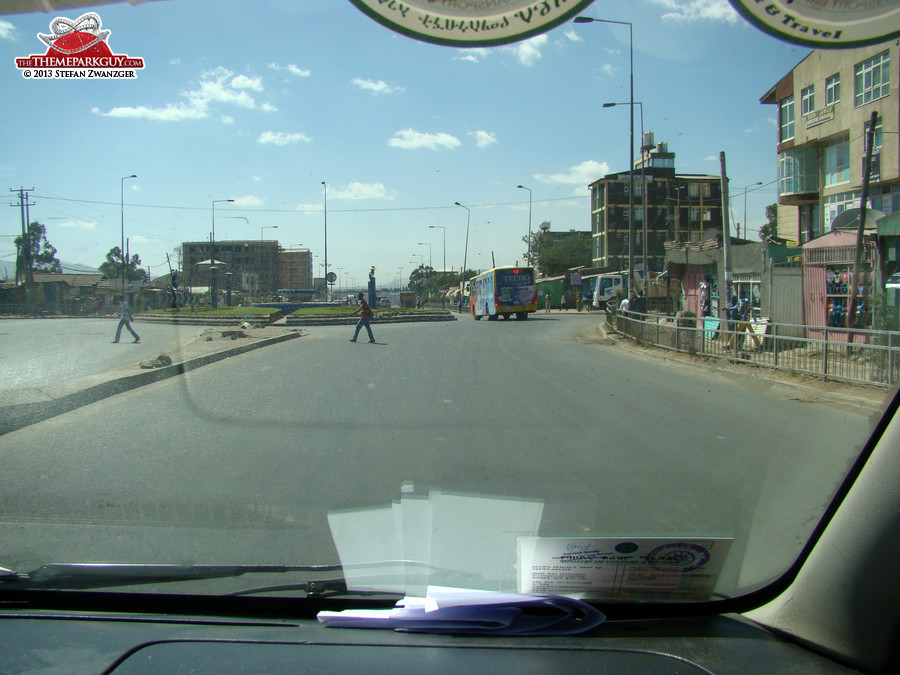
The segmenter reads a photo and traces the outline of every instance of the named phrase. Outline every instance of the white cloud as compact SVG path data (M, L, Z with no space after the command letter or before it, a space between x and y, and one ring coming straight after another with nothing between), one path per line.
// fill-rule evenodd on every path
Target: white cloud
M471 49L459 50L464 55L460 56L454 56L453 59L456 60L477 63L479 62L481 58L485 58L490 55L491 51L487 48L475 48Z
M234 205L240 207L255 207L260 206L263 202L263 200L255 196L251 195L247 195L242 197L236 198L234 200Z
M529 67L537 64L542 59L541 49L548 41L547 35L539 35L537 36L510 46L502 47L502 51L514 54L517 59L521 64Z
M13 24L7 21L0 19L0 39L15 41L17 40L16 28Z
M152 108L144 106L128 107L116 107L105 113L101 113L97 107L91 109L93 113L108 117L119 118L143 118L158 121L180 121L206 118L206 111L196 106L181 104L170 104L162 108Z
M252 179L255 182L262 182L263 179L261 177L257 176L253 176Z
M131 181L130 186L130 190L136 192L141 190L140 186L136 183Z
M353 78L352 83L364 91L368 91L374 94L391 94L399 91L403 91L403 87L397 87L389 85L383 81L375 81L358 78Z
M609 165L605 162L597 162L593 160L587 160L566 170L566 171L554 174L537 174L533 177L538 181L549 184L564 184L580 186L584 187L610 173Z
M709 155L704 158L705 161L715 162L719 162L719 156L715 155Z
M168 64L169 65L178 65L182 62L181 61L180 57L176 57L169 59Z
M573 30L564 32L566 38L573 42L579 42L584 41L579 34Z
M262 87L260 78L250 78L242 75L234 76L234 72L222 67L218 67L212 70L203 72L197 89L181 92L181 96L186 98L188 102L170 103L160 107L141 106L127 107L116 107L105 113L101 113L97 108L92 109L93 113L108 117L127 118L140 118L158 121L178 121L202 119L208 117L210 106L214 103L237 106L246 109L256 109L258 104L248 91L261 91ZM267 103L258 108L267 113L275 107Z
M273 70L278 71L285 70L291 74L300 77L309 77L311 73L308 69L303 69L293 64L290 64L286 66L281 66L276 63L269 63L268 67Z
M469 135L474 137L476 140L477 147L482 148L487 147L497 142L496 133L479 130L474 132L470 132Z
M733 24L738 22L740 17L727 0L650 0L667 10L662 16L663 20L684 23L703 21L724 22Z
M60 223L57 227L64 228L69 228L87 230L92 230L97 227L97 223L92 221L72 220L67 220Z
M600 72L606 75L610 76L614 76L617 70L612 64L608 63L604 63L600 68Z
M130 238L131 242L136 244L155 243L159 243L160 239L150 238L140 235L135 235Z
M267 102L268 103L265 103L260 106L260 110L264 112L275 112L279 109L277 107Z
M425 148L436 150L441 148L446 149L452 149L460 146L461 142L455 137L449 134L442 132L435 134L424 133L415 131L412 129L407 129L396 132L394 136L388 141L388 146L404 149L414 149Z
M303 133L294 133L265 131L257 138L257 142L261 144L272 144L282 146L293 143L302 142L309 142L312 140Z
M323 210L323 204L306 204L300 203L295 208L296 211L308 213L321 213Z
M248 89L259 92L263 90L262 82L260 77L250 78L244 75L238 75L231 80L230 87L237 89Z
M351 200L366 199L373 199L390 200L394 199L395 192L388 193L385 189L384 185L380 183L368 183L352 182L343 190L331 190L328 195L336 199L347 199Z
M232 116L222 115L220 119L222 123L227 125L232 124L234 123L234 119Z

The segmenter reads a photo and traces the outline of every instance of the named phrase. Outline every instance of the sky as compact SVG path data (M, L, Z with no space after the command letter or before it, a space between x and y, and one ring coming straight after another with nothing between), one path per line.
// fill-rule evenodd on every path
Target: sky
M130 247L154 277L167 272L182 241L209 240L215 211L215 240L277 239L282 246L311 248L319 277L324 269L326 230L328 264L343 286L360 286L373 265L380 285L407 278L415 266L481 269L523 261L523 236L546 220L554 231L590 230L589 182L629 168L629 31L627 25L566 23L543 35L500 48L467 49L427 44L390 31L344 0L160 0L133 5L124 3L60 12L0 16L0 99L2 200L15 206L19 187L31 188L30 220L41 222L63 262L97 267L120 241L123 227ZM597 0L583 15L632 24L636 148L641 125L676 154L677 172L720 175L719 153L725 152L734 221L747 222L751 239L765 221L765 206L776 202L776 108L758 103L761 96L810 52L777 40L742 20L725 0ZM112 53L143 57L145 66L134 80L25 80L13 59L47 51L37 37L57 15L72 19L92 10L100 14ZM0 207L0 261L14 262L13 238L21 232L20 209ZM603 109L605 101L626 104Z

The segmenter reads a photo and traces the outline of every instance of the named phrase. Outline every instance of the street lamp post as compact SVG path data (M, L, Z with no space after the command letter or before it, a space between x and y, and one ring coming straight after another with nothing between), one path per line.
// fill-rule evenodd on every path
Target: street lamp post
M595 22L619 25L627 25L629 29L629 83L630 93L629 97L630 111L629 173L629 239L628 243L629 273L629 298L634 299L634 197L634 169L633 165L634 133L634 97L633 56L633 23L580 16L574 19L574 23L591 23Z
M121 236L122 240L121 245L121 256L122 260L121 273L123 298L124 298L126 279L126 266L127 262L125 258L124 216L124 180L138 177L133 174L128 176L121 178Z
M603 104L603 108L609 108L621 105L638 105L640 112L641 162L641 177L640 182L642 189L642 250L643 272L645 287L649 280L649 272L647 256L648 247L647 240L648 235L646 206L647 192L646 182L644 177L645 157L643 113L642 102L636 101L632 103L619 103L611 102Z
M432 253L431 244L427 242L419 242L418 245L425 245L429 247L429 265L432 269L433 271L432 257Z
M320 181L323 188L324 221L324 263L325 267L324 272L325 292L325 301L329 301L328 285L328 281L327 277L328 273L327 233L327 186L325 181Z
M528 227L527 250L527 259L530 266L534 264L531 258L531 241L532 219L532 190L520 184L516 188L527 190L529 193L529 206Z
M469 208L463 205L458 201L454 203L454 204L463 208L467 211L467 219L465 243L464 252L464 259L462 271L461 276L461 282L464 288L465 281L464 276L465 276L467 260L467 249L469 233L470 219L471 212Z
M264 229L278 229L278 225L275 226L263 226L260 228L261 234L260 242L261 242L260 252L263 262L263 277L268 284L268 266L264 248ZM262 282L260 285L262 291Z
M233 203L235 199L221 199L212 201L212 230L211 235L210 258L211 263L210 267L211 275L210 285L211 295L211 305L213 309L217 309L217 285L215 259L215 207L216 203Z
M747 224L747 190L750 187L763 185L761 181L757 181L748 185L744 186L744 210L743 214L744 230L744 239L746 239L748 235Z
M442 226L433 226L429 226L429 229L442 229L443 233L443 261L442 272L446 273L446 227Z

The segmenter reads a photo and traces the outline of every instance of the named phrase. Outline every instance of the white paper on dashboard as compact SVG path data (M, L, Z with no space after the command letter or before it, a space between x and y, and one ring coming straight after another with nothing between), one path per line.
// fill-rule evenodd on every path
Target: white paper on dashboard
M580 598L644 601L707 601L712 595L733 540L727 537L649 538L555 538L521 537L518 542L519 591L523 593L554 594Z

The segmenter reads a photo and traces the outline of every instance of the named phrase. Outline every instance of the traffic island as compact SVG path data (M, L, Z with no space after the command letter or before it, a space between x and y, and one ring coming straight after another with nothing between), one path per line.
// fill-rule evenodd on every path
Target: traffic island
M70 382L46 387L24 389L0 393L0 435L5 434L115 395L170 378L221 360L257 349L304 336L307 332L270 326L239 331L212 328L205 330L190 342L177 345L153 359L122 368Z
M352 314L353 308L342 308L311 310L299 310L287 316L284 325L291 327L306 326L328 326L355 325L359 320L358 315ZM453 321L458 318L448 310L414 309L381 309L375 311L374 317L371 321L372 325L395 323Z

